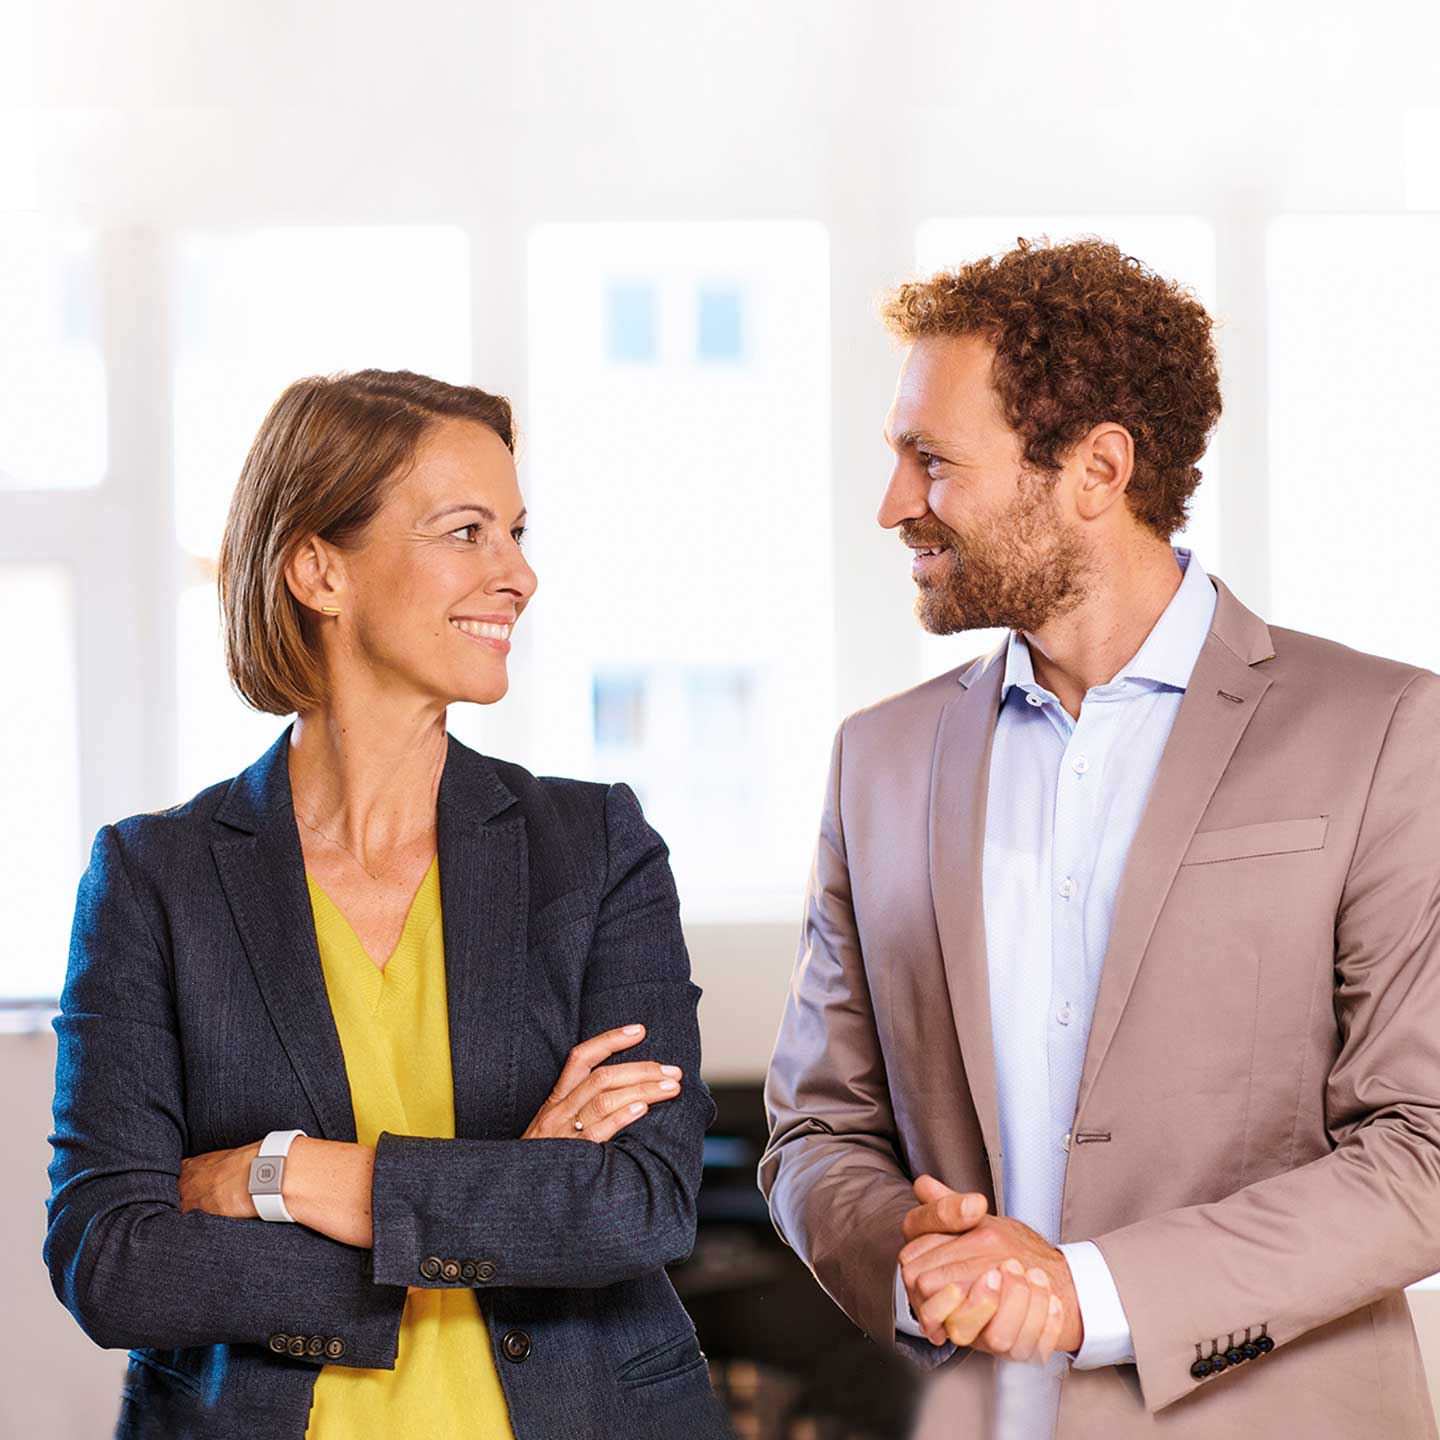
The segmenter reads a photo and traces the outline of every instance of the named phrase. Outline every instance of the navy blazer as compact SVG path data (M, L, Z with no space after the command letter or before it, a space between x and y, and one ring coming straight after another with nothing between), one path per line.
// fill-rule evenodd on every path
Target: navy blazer
M255 1142L273 1128L354 1143L356 1132L345 1065L323 975L289 783L290 726L247 770L178 806L101 827L79 888L59 1034L45 1258L56 1294L97 1345L130 1350L116 1437L304 1437L320 1365L394 1368L407 1286L475 1288L518 1440L552 1437L732 1436L692 1325L663 1268L693 1250L703 1134L716 1110L700 1072L697 1005L666 848L627 787L545 778L477 753L451 735L438 793L437 828L456 1139L379 1135L373 1180L373 1250L346 1245L303 1226L178 1209L181 1158ZM647 1024L646 1038L614 1060L655 1059L684 1067L681 1091L605 1142L517 1138L552 1090L573 1044L631 1020Z

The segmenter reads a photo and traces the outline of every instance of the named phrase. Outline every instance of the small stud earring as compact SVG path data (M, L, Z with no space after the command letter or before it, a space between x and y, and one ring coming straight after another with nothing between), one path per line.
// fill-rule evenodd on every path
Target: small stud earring
M331 614L339 614L339 607L323 606L321 608L322 613Z

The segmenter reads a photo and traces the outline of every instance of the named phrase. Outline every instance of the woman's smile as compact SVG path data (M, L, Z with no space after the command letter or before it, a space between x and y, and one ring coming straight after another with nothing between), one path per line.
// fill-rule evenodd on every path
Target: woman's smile
M511 647L509 638L514 622L513 618L497 617L452 617L449 623L470 641L490 647L503 655L508 653Z

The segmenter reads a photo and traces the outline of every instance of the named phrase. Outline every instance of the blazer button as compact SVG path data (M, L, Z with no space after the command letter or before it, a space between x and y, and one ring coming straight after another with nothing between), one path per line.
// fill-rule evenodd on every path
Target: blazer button
M442 1272L442 1262L439 1257L427 1256L420 1263L419 1269L423 1277L432 1280L439 1278Z
M496 1271L496 1266L494 1260L482 1259L475 1262L476 1278L482 1281L488 1281L494 1278Z
M306 1352L306 1341L304 1337L298 1336L292 1336L288 1342L288 1353L293 1356L303 1356Z
M476 1278L476 1267L473 1261L465 1260L460 1267L461 1278L467 1281L474 1281Z
M306 1345L306 1353L313 1358L323 1353L325 1345L325 1337L317 1335L313 1335L308 1338Z
M342 1337L332 1336L325 1343L325 1354L332 1359L337 1359L344 1354L347 1347Z
M442 1275L445 1280L453 1282L459 1278L461 1272L460 1265L454 1260L446 1259L442 1264Z
M523 1362L531 1351L531 1339L525 1331L520 1329L514 1329L507 1332L502 1338L501 1347L505 1358L517 1363Z
M288 1348L289 1336L282 1332L275 1332L269 1336L268 1343L269 1349L275 1353L286 1353Z

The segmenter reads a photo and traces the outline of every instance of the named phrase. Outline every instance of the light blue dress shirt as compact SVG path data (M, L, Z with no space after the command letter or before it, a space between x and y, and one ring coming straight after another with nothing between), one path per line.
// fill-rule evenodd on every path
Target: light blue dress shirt
M1191 672L1211 626L1217 595L1206 573L1187 548L1171 546L1183 572L1180 585L1135 655L1107 684L1089 687L1074 721L1053 693L1036 682L1028 644L1020 631L1009 636L990 770L983 861L983 899L1007 1212L1057 1245L1065 1169L1080 1077L1121 874ZM1134 1360L1128 1323L1108 1268L1097 1246L1083 1240L1061 1246L1073 1273L1086 1336L1078 1355L1053 1355L1046 1366L997 1359L994 1440L1046 1440L1054 1430L1061 1376L1069 1363L1081 1369ZM897 1273L897 1324L918 1335Z

